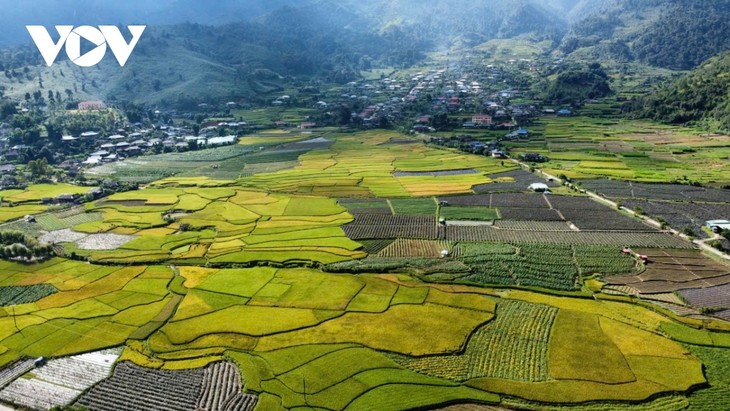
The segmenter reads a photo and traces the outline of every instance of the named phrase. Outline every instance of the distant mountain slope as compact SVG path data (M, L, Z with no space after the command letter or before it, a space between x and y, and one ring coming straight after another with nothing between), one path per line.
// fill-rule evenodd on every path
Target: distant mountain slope
M696 66L713 55L730 49L730 0L580 0L570 12L570 28L561 45L563 53L592 58L616 59L625 61L636 60L652 65L674 69L688 69Z
M205 1L195 0L127 0L120 2L101 0L69 0L65 1L51 0L2 0L0 18L0 46L10 46L29 41L29 37L23 26L31 24L37 24L49 26L61 24L79 25L86 24L92 25L107 24L136 24L165 25L189 22L212 25L219 25L256 19L283 6L293 4L304 7L310 0L301 1L287 0L247 0L243 1L225 0L209 0Z
M456 39L465 41L469 44L478 44L494 38L506 38L526 34L534 34L542 38L560 39L567 28L567 21L560 14L565 6L570 4L575 0L553 0L546 3L532 0L488 0L484 1L462 0L380 0L368 1L347 0L339 2L367 17L378 24L383 31L394 27L421 33L437 43L446 43Z
M343 83L358 78L359 72L377 62L394 65L409 65L419 61L429 44L413 39L406 33L372 33L356 28L361 24L357 17L344 11L324 13L317 7L298 9L286 7L252 21L219 26L209 26L189 23L169 26L149 26L141 38L126 66L121 70L109 54L98 67L82 68L69 64L63 50L52 69L42 65L38 51L31 45L0 51L0 68L4 73L0 80L6 95L19 98L40 90L45 98L47 91L69 94L64 90L71 90L76 98L101 98L107 100L133 100L138 102L159 103L185 107L216 99L239 99L260 102L261 95L282 89L284 77L315 77L321 80Z
M726 53L720 56L712 58L693 71L673 81L664 87L644 97L635 104L636 114L642 117L650 118L664 122L677 124L692 123L700 123L711 129L726 131L730 131L730 53Z

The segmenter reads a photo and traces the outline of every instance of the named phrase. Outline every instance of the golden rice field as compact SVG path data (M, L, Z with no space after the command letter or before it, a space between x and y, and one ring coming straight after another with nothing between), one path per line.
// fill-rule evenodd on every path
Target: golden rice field
M470 208L486 197L453 197L465 205L446 212L441 209L440 196L473 194L472 187L510 179L490 175L518 168L510 163L428 146L419 141L407 144L394 132L374 131L350 134L327 133L332 143L300 154L293 168L267 168L229 181L204 177L171 177L84 204L89 219L50 213L40 221L57 229L42 238L56 238L63 255L35 263L0 260L0 312L0 376L24 358L61 357L121 346L121 369L131 369L128 362L154 370L207 372L225 362L236 367L241 379L226 380L231 394L249 394L255 410L384 410L437 409L451 405L524 405L538 409L679 409L687 406L724 408L730 395L725 361L730 344L730 323L711 317L683 316L633 298L600 294L602 275L637 275L643 264L606 245L583 246L545 244L538 247L517 237L504 242L447 240L437 216L460 213L460 224L477 224L479 230L526 231L532 220L491 227L492 221L469 221L470 216L486 212L488 205ZM342 227L352 223L380 228L391 224L392 238L349 239ZM1 210L38 205L37 189L3 193ZM576 161L580 168L624 172L626 162L565 158L558 161ZM265 134L243 138L242 145L267 145L269 137L295 142L293 135ZM569 287L550 287L562 271L569 272ZM60 186L51 190L84 192L88 188ZM528 208L523 195L514 195L516 207ZM406 233L423 229L432 234L428 239ZM28 225L16 225L36 236L41 230ZM506 281L494 284L497 268Z

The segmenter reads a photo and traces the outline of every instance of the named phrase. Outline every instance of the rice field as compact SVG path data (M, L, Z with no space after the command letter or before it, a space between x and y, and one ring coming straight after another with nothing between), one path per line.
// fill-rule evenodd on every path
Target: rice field
M151 408L245 410L320 409L324 410L431 409L458 404L540 407L652 407L723 404L723 349L705 351L677 343L728 346L723 299L728 266L700 255L690 242L643 225L583 196L527 193L527 185L545 180L508 162L430 146L388 130L341 134L331 130L313 135L271 131L243 138L238 146L145 158L97 171L125 179L150 182L137 190L113 194L76 208L40 215L35 223L9 224L61 249L64 255L28 265L0 259L0 398L36 409L69 404L104 410ZM569 175L629 175L643 178L637 168L644 160L630 139L671 145L675 136L654 133L609 142L594 130L606 126L615 137L629 132L624 125L576 125L562 119L546 125L545 138L534 141L552 151L550 168L561 162ZM98 383L101 373L79 371L79 355L111 348L119 356L110 378ZM46 211L30 193L3 192L1 209ZM665 304L688 303L709 310L704 317L672 315L647 301ZM625 245L649 257L648 264L622 252ZM50 357L48 365L36 368L27 358ZM572 152L571 148L598 144L598 151ZM641 298L629 298L618 291L631 288ZM710 189L701 196L719 195Z

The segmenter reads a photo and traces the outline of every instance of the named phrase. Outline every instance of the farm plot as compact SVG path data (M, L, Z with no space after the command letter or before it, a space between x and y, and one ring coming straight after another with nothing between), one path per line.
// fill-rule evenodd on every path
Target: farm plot
M71 228L78 225L98 221L102 219L102 213L87 213L83 212L83 209L77 209L78 213L70 215L66 213L60 213L46 214L36 217L36 222L39 229L46 231L54 231Z
M391 199L389 202L393 210L395 215L436 215L437 206L436 201L432 198L409 198L407 199Z
M398 171L393 173L394 176L399 177L414 177L429 176L433 177L446 176L460 175L479 174L481 170L471 169L459 169L461 170L421 171Z
M399 238L385 248L377 254L378 257L393 258L413 257L438 258L441 256L441 248L437 241L405 239Z
M45 284L53 285L59 292L47 296L31 304L17 305L13 316L7 315L0 318L0 344L3 348L0 358L0 366L26 356L64 356L119 345L131 336L145 337L150 331L138 330L160 325L170 314L177 301L168 294L167 285L172 278L172 270L164 267L105 267L55 258L34 266L27 266L2 261L2 286Z
M17 405L34 409L49 409L55 406L62 406L70 403L73 399L79 395L79 391L43 381L35 379L31 380L21 378L14 381L6 387L0 393L0 399Z
M551 206L553 208L561 211L580 210L586 211L586 212L595 210L600 211L610 210L610 208L585 196L570 196L557 195L553 196L545 197Z
M489 194L479 194L477 195L473 195L445 196L439 197L438 201L446 201L449 205L453 206L464 207L490 207L490 203L491 197Z
M474 192L479 193L522 192L526 192L531 184L536 183L543 183L553 187L558 185L553 182L549 182L535 174L521 169L512 171L499 173L490 174L489 176L493 181L490 183L477 185L473 187Z
M338 199L338 203L344 207L357 218L357 216L372 214L383 215L392 215L392 211L387 200L381 199L365 199L361 200L349 199Z
M584 231L626 231L649 232L657 231L657 229L648 225L644 224L638 220L624 215L614 210L610 210L606 206L605 210L600 210L596 209L590 210L584 210L572 208L565 208L561 209L561 213L565 219Z
M644 213L651 216L664 219L668 225L676 229L681 230L688 228L698 237L709 237L700 227L704 226L706 220L724 219L730 215L730 204L694 203L684 203L661 201L627 200L623 202L626 207L636 210L640 210Z
M561 244L623 246L689 249L694 248L693 244L682 239L665 233L655 232L564 232L560 231L548 232L542 232L538 235L529 231L500 229L486 226L445 226L445 241L479 241L533 244Z
M178 175L189 173L194 176L205 176L211 173L215 174L218 170L211 167L211 163L223 163L229 160L237 160L239 175L243 167L243 159L246 154L254 152L255 148L241 145L234 145L179 153L169 153L131 158L124 161L101 165L85 171L85 175L96 178L108 178L113 176L121 181L132 182L150 182L173 175Z
M439 210L439 217L447 221L455 220L478 221L493 221L499 218L499 216L496 209L483 207L464 207L450 206L448 207L441 207Z
M35 302L59 291L51 284L36 284L38 285L16 286L0 286L0 306L8 306L18 304L25 304Z
M251 349L253 343L259 351L274 350L300 344L318 344L357 343L371 348L416 355L450 352L459 348L473 329L492 318L493 303L481 296L470 294L446 294L430 289L407 298L407 293L399 293L397 284L369 275L354 276L323 273L312 269L242 269L238 270L220 270L187 294L173 318L151 337L149 345L152 352L169 352L201 348L200 344L216 340L216 346L237 349ZM425 330L442 327L449 332L428 334ZM452 321L453 316L459 316L460 322ZM395 299L395 294L402 294L401 298ZM410 325L403 328L404 320Z
M40 204L43 198L54 198L63 194L80 195L87 193L96 187L80 186L60 183L58 184L37 184L31 185L23 190L0 190L0 198L3 203L7 203L11 205L16 205L30 203Z
M491 194L490 207L499 208L515 207L522 208L550 208L550 204L544 195L540 194L505 193L498 194Z
M717 286L705 288L681 290L679 292L686 302L693 307L711 309L717 312L722 318L726 318L722 315L723 311L730 310L730 284L726 284Z
M705 256L698 250L676 250L638 249L637 252L648 256L649 261L644 271L639 274L630 276L611 276L604 278L607 283L615 285L628 285L646 294L673 292L682 289L707 288L730 283L730 267Z
M415 358L404 356L393 356L394 360L400 364L421 373L461 382L474 378L489 377L519 381L545 381L550 378L548 367L548 355L549 339L554 319L558 312L558 308L518 301L503 300L498 302L496 316L494 320L476 330L469 341L463 354L420 358Z
M498 208L500 215L503 220L519 220L540 221L559 222L564 220L560 214L555 209L541 208L530 208L508 207L502 207Z
M702 383L705 379L700 361L686 354L686 349L678 344L658 335L609 318L610 314L592 314L561 308L554 319L549 341L547 366L550 378L546 381L524 382L494 378L478 378L468 381L469 386L491 390L503 394L541 402L556 403L581 403L591 401L644 401L659 393L670 393L684 391L693 384Z
M502 284L540 287L563 290L572 290L576 288L576 282L579 272L573 258L573 248L569 246L557 246L529 245L523 244L518 247L507 245L486 246L479 243L462 243L457 245L458 251L458 259L470 267L473 272L462 280L484 285L489 284Z
M243 394L241 391L241 379L237 369L231 362L217 362L206 367L204 371L202 392L197 402L197 410L214 411L253 411L258 400L257 396L250 394Z
M400 366L383 354L373 350L352 344L324 345L323 344L295 346L269 352L234 353L234 359L247 366L250 388L258 391L264 390L260 397L261 408L266 404L268 409L295 409L307 407L335 410L363 410L430 409L443 403L475 401L494 404L499 400L497 396L440 378L426 376ZM266 369L259 368L256 364L266 364Z
M275 192L320 194L336 197L404 197L470 193L472 186L490 182L489 173L512 168L511 163L503 166L496 160L468 155L421 145L384 145L394 134L389 132L372 131L350 135L328 135L335 143L328 149L316 150L300 156L299 165L292 169L260 174L239 179L242 185ZM480 171L476 174L413 176L395 177L393 172L427 172L473 168Z
M115 367L112 377L95 386L78 399L76 404L90 409L104 411L118 411L146 409L163 409L173 411L187 411L196 409L202 390L205 373L203 369L195 369L180 371L157 370L140 367L129 362L121 362Z
M75 241L79 249L86 250L115 250L121 247L135 238L135 236L107 233L103 233L99 234L94 234L85 236L80 239Z
M381 215L363 215L358 217L351 223L342 227L348 237L354 240L367 239L386 239L401 238L424 239L435 240L439 238L439 228L436 222L435 216L401 216L397 215L393 216Z
M107 377L120 353L119 349L108 350L51 360L41 367L37 367L13 382L0 392L0 398L17 405L38 408L47 408L67 405L77 397L85 390Z
M17 378L34 368L34 360L30 359L24 359L8 365L0 369L0 389L4 388L4 387Z
M730 190L724 189L701 187L683 184L654 184L617 180L598 179L596 180L585 180L580 183L590 190L595 191L607 197L616 198L679 201L706 202L711 202L726 203L730 202Z
M565 221L546 221L524 220L499 220L495 222L494 227L497 228L509 230L527 230L535 232L544 231L574 231Z
M66 252L88 257L93 261L108 263L155 263L167 261L189 264L204 264L208 261L215 264L252 264L258 261L327 263L363 257L359 244L348 239L340 226L351 221L353 217L332 199L312 196L292 196L240 190L230 187L164 187L125 192L95 204L91 207L104 213L104 220L91 225L83 224L75 228L87 232L89 236L76 241L76 246L65 244Z

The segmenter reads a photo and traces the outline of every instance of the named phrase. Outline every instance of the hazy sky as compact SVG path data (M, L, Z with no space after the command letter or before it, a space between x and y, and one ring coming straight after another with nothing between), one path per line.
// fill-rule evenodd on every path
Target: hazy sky
M195 0L130 0L120 1L98 0L0 0L0 47L30 41L24 25L72 25L129 24L170 24L188 21L209 24L222 24L258 17L285 4L298 2L290 0L212 0L205 1Z

